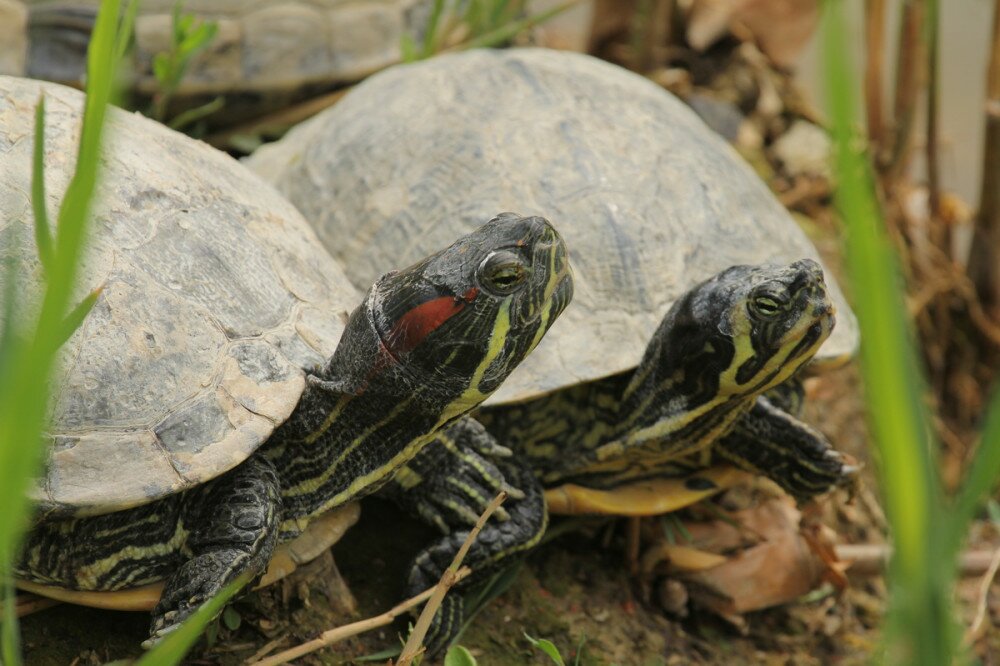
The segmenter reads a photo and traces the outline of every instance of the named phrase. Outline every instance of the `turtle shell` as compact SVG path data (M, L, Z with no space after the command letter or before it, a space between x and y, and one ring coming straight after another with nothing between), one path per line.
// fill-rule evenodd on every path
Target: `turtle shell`
M181 95L240 91L263 93L292 90L308 85L354 81L401 59L400 40L408 30L413 6L426 0L370 0L366 2L345 2L341 0L254 0L185 0L182 12L218 23L218 32L203 54L195 58L175 93ZM86 47L101 0L3 0L0 6L0 73L22 75L74 84L83 78L86 59ZM135 26L134 72L136 89L149 94L161 89L152 68L153 55L171 50L175 0L146 0L140 3Z
M322 362L335 350L349 310L361 298L297 211L273 189L229 156L140 116L110 108L100 181L74 301L96 288L102 290L92 311L61 351L61 374L50 403L51 444L46 475L32 492L42 511L57 515L91 515L136 506L206 481L242 462L291 414L305 386L303 369ZM43 278L32 231L30 200L34 109L43 92L46 100L45 175L51 219L74 168L83 94L62 86L0 76L0 259L15 262L19 290L28 301L37 300Z
M296 204L357 285L367 283L390 256L410 261L501 209L546 216L567 240L575 275L575 300L537 348L491 399L491 404L524 399L582 381L592 380L635 367L666 309L689 287L731 265L819 258L814 246L749 166L678 99L646 79L590 56L539 49L515 49L471 51L389 69L368 79L337 104L251 156L247 162ZM832 297L839 311L837 328L817 355L827 361L851 356L858 343L856 320L827 269Z

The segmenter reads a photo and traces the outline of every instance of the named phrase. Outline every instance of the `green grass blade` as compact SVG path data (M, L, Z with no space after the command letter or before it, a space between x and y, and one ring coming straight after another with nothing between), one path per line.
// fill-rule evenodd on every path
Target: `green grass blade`
M578 643L574 660L573 666L580 666L582 659L583 652L588 639L586 635L583 635Z
M427 58L434 54L437 50L438 34L440 23L444 9L444 0L434 0L430 16L426 25L421 53L421 58Z
M19 353L20 341L16 325L19 316L17 298L19 294L18 257L20 253L20 236L17 226L13 226L10 238L11 253L2 263L4 289L2 305L0 312L1 319L0 324L0 398L10 382L6 378L7 374L11 368L12 361L18 357ZM4 560L0 552L0 568ZM0 481L5 477L0 469Z
M356 657L351 660L354 662L362 663L373 662L379 662L384 663L398 656L402 650L402 645L392 647L373 653L368 654L360 657Z
M139 4L138 0L127 0L127 4L120 28L118 32L114 58L114 62L117 64L121 63L130 47Z
M950 536L951 546L957 551L965 535L965 528L971 520L987 493L996 486L1000 475L1000 387L995 391L989 407L979 446L968 468L967 476L958 493L951 523L953 532Z
M10 385L0 389L0 468L6 472L4 482L0 487L0 504L6 508L0 515L0 543L7 553L13 553L16 535L23 527L28 510L25 495L29 479L34 475L41 459L40 433L47 403L48 384L62 334L61 327L74 282L98 167L98 150L104 118L104 108L110 95L113 72L113 43L118 13L117 0L105 0L99 13L90 48L88 87L77 167L60 208L52 262L46 274L47 282L37 323L29 336L25 352L14 358L7 379ZM0 574L7 570L8 562L2 562Z
M4 310L7 314L0 352L3 365L0 375L0 507L0 580L7 577L30 513L26 493L30 480L37 474L43 453L42 431L56 354L66 332L61 328L72 292L99 165L99 148L106 106L112 90L115 70L115 44L119 5L118 0L104 0L99 11L88 54L88 87L76 169L59 210L54 240L50 243L35 230L41 246L50 245L50 261L44 274L45 282L40 308L20 307L14 302L21 290L10 291L11 281L8 274ZM6 662L17 663L18 657L16 616L6 616L0 636L0 651ZM45 215L36 213L44 203L44 190L40 176L31 187L37 222ZM33 168L40 173L43 141L37 141ZM23 311L26 321L14 321L14 312L19 319ZM3 590L8 608L11 602L7 590ZM36 127L36 136L44 132L44 128Z
M36 108L32 173L32 190L31 199L34 217L34 225L35 237L39 259L46 274L48 274L53 260L53 244L50 231L45 193L44 170L45 103L44 95L39 100Z
M449 648L444 658L444 666L477 666L477 662L475 658L467 648L459 645L456 645Z
M225 98L222 96L218 96L209 102L198 107L184 111L172 119L168 124L170 128L179 131L215 113L223 108L225 104Z
M579 0L571 0L544 11L509 23L470 40L462 45L461 49L485 48L494 47L506 43L520 33L545 22L576 5L579 4Z
M94 290L83 299L78 304L67 316L64 320L60 328L60 334L57 340L58 346L62 346L82 324L85 319L95 304L103 289L103 287Z
M497 25L516 15L520 7L511 7L511 0L495 0L490 8L490 21L492 25ZM524 4L519 2L517 5Z
M856 307L863 339L861 357L875 438L883 454L883 470L890 461L899 467L884 475L886 502L893 523L896 545L906 565L911 555L923 547L932 500L928 488L934 484L931 477L928 451L927 430L918 397L914 350L905 322L898 266L884 233L867 161L854 128L852 84L842 57L843 29L834 19L839 13L828 4L826 63L830 88L828 96L832 111L838 181L837 204L847 227L847 255L852 283L857 284Z
M172 30L172 41L175 45L181 42L184 34L182 18L183 0L176 0L172 9L172 18L171 22Z
M879 476L895 549L890 568L891 595L886 630L889 663L951 664L957 638L951 608L951 584L954 574L954 552L948 548L943 509L943 492L932 462L929 424L921 400L922 386L912 334L904 310L900 267L885 232L868 160L854 122L854 92L858 87L845 61L843 44L848 43L841 14L842 3L826 1L824 55L835 152L837 183L836 203L846 226L847 261L862 338L861 363L873 440L878 446Z
M8 576L4 581L2 589L3 603L3 616L4 620L0 625L1 636L0 637L0 663L9 666L17 666L21 664L20 653L20 644L16 621L7 621L6 618L15 618L15 591L11 580Z
M223 609L225 605L253 576L245 574L224 588L219 594L206 602L189 618L179 627L151 649L136 662L136 666L173 666L180 663L208 625Z
M417 61L419 58L418 48L412 35L408 32L404 32L401 37L400 45L401 55L401 59L403 63L409 63Z
M560 652L553 642L546 639L536 639L532 637L525 632L522 632L525 638L535 647L543 652L558 666L565 666L565 663Z

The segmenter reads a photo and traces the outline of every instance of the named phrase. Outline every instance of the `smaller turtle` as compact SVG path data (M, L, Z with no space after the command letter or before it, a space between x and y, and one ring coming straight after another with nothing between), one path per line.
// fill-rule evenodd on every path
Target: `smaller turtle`
M745 478L739 468L772 477L800 498L809 498L836 485L851 483L856 469L829 445L823 436L776 405L786 391L783 387L813 356L834 329L834 310L819 265L807 259L784 266L734 266L687 291L667 312L636 369L581 384L520 403L487 407L444 432L403 469L387 492L448 533L416 557L408 582L409 591L420 591L437 579L449 564L448 555L468 534L468 521L488 495L452 472L464 468L481 469L477 452L507 447L506 455L488 457L494 465L483 477L500 478L524 494L507 506L509 521L489 524L466 560L482 576L507 558L535 547L546 529L548 512L647 515L675 510L709 496ZM431 650L442 648L462 624L463 600L457 595L446 600L428 639Z
M33 493L39 513L13 569L21 585L41 594L108 607L147 604L157 588L125 592L164 581L154 612L149 640L156 642L231 581L278 571L321 551L352 519L351 503L379 489L439 431L486 399L537 344L571 298L573 285L565 245L555 229L542 218L503 213L405 269L384 274L360 297L293 207L232 158L149 120L111 108L102 184L96 197L87 257L80 274L81 290L104 286L95 307L61 352L65 373L53 398L47 471ZM34 106L42 92L47 99L46 177L59 184L69 179L74 130L79 124L84 95L57 85L0 76L0 144L7 146L0 185L0 254L16 261L21 275L42 279L36 250L15 242L32 235L15 226L28 226ZM310 526L324 528L318 540L302 537ZM280 543L289 544L289 552L273 557Z

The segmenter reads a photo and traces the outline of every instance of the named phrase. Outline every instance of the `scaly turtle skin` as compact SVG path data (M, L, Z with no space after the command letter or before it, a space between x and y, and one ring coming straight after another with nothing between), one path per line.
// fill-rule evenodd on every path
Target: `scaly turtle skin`
M797 497L808 498L846 480L852 470L818 433L781 407L784 396L796 394L794 373L812 359L810 372L845 361L858 345L855 320L835 283L824 284L815 248L747 165L678 100L647 80L590 57L533 49L455 54L377 74L355 88L342 102L253 155L248 162L302 210L330 251L350 268L352 279L371 272L381 247L402 247L417 253L437 236L468 227L481 207L516 200L555 219L573 248L578 287L574 306L481 413L489 431L458 425L397 477L392 493L423 496L417 510L429 521L457 534L497 483L478 489L447 475L462 465L442 463L447 455L521 489L527 497L506 507L513 516L491 537L497 556L532 544L546 524L542 491L565 510L647 514L703 497L739 477L730 470L690 474L721 460L768 476ZM443 562L432 550L416 561L414 589L433 576ZM481 454L500 445L515 452L509 460ZM626 501L615 500L615 491L632 482ZM830 335L832 302L840 322ZM779 268L747 268L777 261ZM654 488L643 496L634 483ZM657 495L664 487L681 498ZM769 308L778 324L764 321Z
M151 641L174 628L224 585L244 574L262 575L277 544L298 538L313 519L377 490L444 427L486 399L538 342L572 296L572 283L565 247L555 230L541 218L505 213L404 270L378 278L345 322L338 304L355 293L293 208L232 159L142 118L111 111L105 173L81 280L83 290L105 285L97 306L64 350L65 381L54 402L53 443L47 476L36 491L41 519L27 537L14 574L26 582L79 590L123 590L165 579L164 591L153 613ZM46 173L51 191L60 191L68 176L65 159L79 115L83 96L65 88L0 77L0 144L8 147L0 193L2 254L21 262L21 275L39 275L35 251L18 245L17 238L31 238L25 185L30 171L33 106L44 88L48 102ZM317 351L334 347L325 361Z

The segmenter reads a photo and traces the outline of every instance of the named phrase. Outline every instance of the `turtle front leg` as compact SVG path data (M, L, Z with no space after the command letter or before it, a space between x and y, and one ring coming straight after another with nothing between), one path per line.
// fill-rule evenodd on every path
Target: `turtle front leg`
M189 532L186 545L192 555L167 580L160 601L154 609L149 639L144 644L145 648L151 646L183 622L205 602L248 571L254 579L264 574L278 538L281 510L281 497L278 476L272 464L262 457L255 455L230 472L195 490L186 498L182 519Z
M463 562L474 572L446 596L429 629L425 641L428 653L433 655L445 649L454 639L464 624L467 616L477 609L465 609L464 594L477 585L486 582L490 576L507 566L538 544L548 524L548 515L541 485L527 465L517 460L504 460L497 463L508 482L523 491L523 498L508 500L505 505L508 519L504 521L494 520L488 521L471 546ZM407 596L415 595L437 583L470 533L470 528L453 530L424 549L416 556L411 566L406 588Z
M717 442L713 449L715 455L744 469L768 477L799 501L805 501L830 490L836 486L847 486L853 484L859 467L833 448L821 433L775 405L767 396L758 398L750 412L738 420L733 430Z
M397 473L380 493L412 514L446 534L457 528L472 527L493 498L502 490L512 499L523 499L524 493L509 484L494 461L511 457L513 452L497 442L478 421L470 417L464 417L443 430ZM510 518L505 509L501 506L494 515L502 522Z
M500 490L507 491L509 499L486 524L472 545L463 563L475 572L446 597L429 630L425 642L430 654L445 648L463 625L465 614L463 593L509 562L511 557L534 546L546 528L547 514L541 486L529 468L510 458L511 452L500 444L475 419L463 418L441 433L412 460L383 491L384 495L429 524L437 527L444 535L418 554L411 567L406 590L414 595L436 584L466 539L481 513Z

